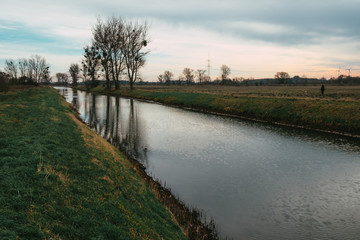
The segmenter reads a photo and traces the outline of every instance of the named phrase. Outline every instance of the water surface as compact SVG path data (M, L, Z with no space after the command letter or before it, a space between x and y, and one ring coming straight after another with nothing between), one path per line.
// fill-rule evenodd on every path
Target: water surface
M137 159L145 165L149 174L160 180L185 202L191 206L203 209L208 216L213 218L223 234L234 239L358 239L360 232L360 141L345 137L271 125L200 113L128 99L105 96L95 96L91 94L66 88L60 88L60 92L78 109L82 119L101 135L119 148Z

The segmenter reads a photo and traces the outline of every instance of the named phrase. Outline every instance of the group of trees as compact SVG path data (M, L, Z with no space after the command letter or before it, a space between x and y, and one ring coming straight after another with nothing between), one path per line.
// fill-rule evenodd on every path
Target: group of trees
M72 80L72 82L74 86L77 86L80 70L80 68L78 64L74 64L74 63L70 65L69 70L70 75Z
M120 81L123 75L126 75L131 87L129 88L133 89L133 85L139 78L139 70L145 63L145 57L149 52L143 50L147 45L149 41L148 36L148 27L147 23L140 23L136 21L125 20L119 17L114 17L114 16L104 21L99 18L93 29L92 45L84 47L84 58L82 61L82 65L80 70L85 81L89 79L92 84L96 84L96 79L105 78L107 88L110 88L113 83L118 90L120 86Z
M196 71L190 68L184 68L181 75L179 77L178 82L184 82L187 84L193 84L197 79L197 82L201 84L203 83L210 82L211 79L210 76L206 75L206 70L202 69L197 69ZM158 81L162 84L170 85L174 75L173 73L167 70L162 74L158 75ZM221 71L221 77L223 82L226 82L231 72L231 70L228 66L224 65L222 65L220 69Z
M184 82L187 84L191 84L195 83L196 78L197 79L199 83L207 82L210 81L210 77L206 75L205 74L206 70L201 69L197 69L196 71L190 68L184 68L181 75L179 77L178 82ZM173 78L174 74L167 70L162 74L158 75L158 80L160 84L171 85L171 81L175 80Z
M231 69L226 65L222 65L220 68L220 78L216 78L213 82L210 81L210 77L205 74L206 71L202 69L198 69L197 72L190 68L184 68L181 75L179 76L178 80L173 80L174 74L167 70L162 74L158 75L158 80L160 84L170 85L171 84L194 84L196 80L196 82L200 84L204 83L208 83L230 85L251 85L249 84L258 85L262 85L266 83L275 84L287 84L292 83L290 75L286 72L278 72L274 75L274 79L265 79L255 80L254 78L244 79L246 78L237 77L232 79L228 78L231 73ZM296 78L297 76L293 77Z
M80 77L91 86L96 86L99 80L105 79L107 89L114 85L116 89L119 89L121 80L125 75L129 83L132 90L135 82L140 79L139 70L145 63L145 56L150 52L143 50L149 43L148 34L148 27L147 23L140 23L136 21L127 20L114 16L104 20L99 18L92 30L92 37L90 46L84 47L84 57L80 65L75 63L70 65L68 72L64 73L59 72L55 75L58 83L67 85L71 78L73 86L76 86ZM49 67L45 59L37 55L27 59L23 58L16 61L11 59L5 61L5 72L2 76L2 78L21 83L47 83L51 82Z
M27 59L25 58L18 59L17 61L12 59L5 59L5 66L4 70L5 72L13 83L47 83L51 82L50 72L49 70L49 66L46 61L46 59L38 55L36 55Z
M230 79L229 76L231 73L231 69L226 65L222 65L220 68L220 79L218 78L212 82L217 84L238 85L245 84L243 85L248 85L250 81L256 81L256 85L261 85L265 82L271 82L271 84L285 84L290 83L290 75L286 72L277 72L274 76L274 81L267 81L270 79L263 80L265 81L260 80L256 80L252 78L248 79L240 78L236 78ZM197 80L198 84L205 83L209 83L211 79L205 73L206 71L202 69L198 69L197 72L190 68L184 68L181 75L179 77L178 81L186 84L193 84ZM170 85L174 75L171 71L166 70L163 74L158 75L158 80L160 84Z
M69 81L68 82L69 78L67 73L62 73L58 72L60 73L56 73L57 82L60 84L65 85L67 85Z
M252 80L255 85L262 85L266 82L271 82L271 84L286 84L290 83L290 75L286 72L277 72L274 76L274 82L269 79L260 80L256 80L252 78L249 79L239 78L230 79L229 76L231 73L231 69L226 65L222 65L220 68L220 77L212 82L216 84L237 85L249 85ZM205 83L209 83L211 79L209 76L205 75L206 70L200 69L196 71L190 68L184 68L182 73L179 77L177 83L194 84L196 79L199 84ZM176 83L173 79L174 74L167 70L162 74L158 75L158 80L160 84L170 85L172 81Z
M69 68L68 73L62 73L60 72L56 73L57 84L62 85L68 85L69 81L69 77L71 78L73 87L74 86L77 86L80 73L80 68L78 64L74 63L72 63Z
M184 81L188 84L190 84L194 83L195 77L195 73L193 69L188 68L184 68L182 74L183 75L180 75L178 80L179 82ZM162 74L158 75L158 80L160 83L161 84L170 85L173 80L174 80L173 78L174 74L171 72L167 70ZM201 71L203 70L198 70ZM200 78L201 80L201 75Z
M174 74L171 72L167 70L165 71L164 72L164 73L159 75L158 77L158 81L162 84L170 85L171 82L173 78Z

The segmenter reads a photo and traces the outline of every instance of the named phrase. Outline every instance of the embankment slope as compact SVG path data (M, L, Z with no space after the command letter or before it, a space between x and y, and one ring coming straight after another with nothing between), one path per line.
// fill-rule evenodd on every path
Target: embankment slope
M0 94L0 235L0 239L160 239L186 239L179 226L174 222L170 213L160 202L124 156L114 147L93 132L76 118L76 114L54 89L40 87Z

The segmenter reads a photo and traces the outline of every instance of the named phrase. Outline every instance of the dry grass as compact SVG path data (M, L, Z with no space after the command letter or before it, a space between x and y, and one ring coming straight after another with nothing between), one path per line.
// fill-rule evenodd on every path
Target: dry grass
M105 139L98 135L94 134L94 132L89 128L77 119L74 114L68 112L68 116L78 125L78 128L82 134L82 136L87 146L93 147L99 151L109 153L111 154L112 160L120 162L127 168L131 168L131 164L125 159L116 147L108 143ZM96 162L98 163L95 165L101 166L101 162L100 161L95 159L95 162L94 161L94 159L90 160L94 163Z
M90 161L93 163L101 169L104 170L104 166L101 161L98 160L94 158Z
M48 165L44 167L44 173L47 174L51 174L56 175L63 184L68 184L70 182L70 178L66 175L65 175L62 173L52 168L52 166Z
M104 180L109 183L109 184L114 186L115 185L113 180L110 180L112 179L108 176L103 176L105 177L100 177L100 179Z

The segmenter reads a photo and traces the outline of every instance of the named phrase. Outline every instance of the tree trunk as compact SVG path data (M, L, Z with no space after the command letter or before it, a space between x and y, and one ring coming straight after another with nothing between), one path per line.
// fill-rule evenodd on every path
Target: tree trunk
M109 89L111 88L109 75L107 70L105 74L106 74L106 88Z
M130 90L133 90L134 88L133 84L134 86L134 84L132 80L129 81L130 85Z

